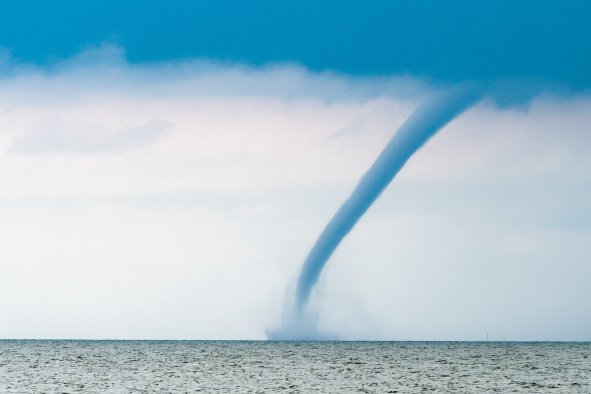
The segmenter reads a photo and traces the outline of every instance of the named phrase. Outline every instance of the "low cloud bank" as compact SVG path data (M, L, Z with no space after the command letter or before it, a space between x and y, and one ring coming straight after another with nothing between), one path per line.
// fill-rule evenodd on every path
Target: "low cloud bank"
M292 291L300 265L318 233L395 131L424 98L444 88L407 76L370 78L311 72L296 65L277 65L260 68L203 61L137 65L128 64L121 49L105 46L43 68L20 64L5 56L0 67L0 216L0 235L6 244L0 251L0 299L0 312L5 318L0 337L167 338L265 338L266 328L280 325L286 288ZM502 107L500 98L481 103L434 138L401 172L395 188L388 189L332 258L309 302L314 317L308 327L343 339L482 339L488 330L492 339L587 339L591 324L583 299L591 297L588 244L591 240L589 153L591 146L591 100L585 95L559 94L536 87L518 106Z

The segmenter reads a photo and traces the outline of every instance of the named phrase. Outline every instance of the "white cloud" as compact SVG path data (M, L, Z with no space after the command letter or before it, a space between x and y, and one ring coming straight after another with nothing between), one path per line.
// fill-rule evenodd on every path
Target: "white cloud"
M278 323L285 290L292 285L300 265L318 233L404 119L432 87L408 78L359 78L310 72L292 65L257 68L201 62L130 66L116 49L104 48L55 65L50 71L15 65L0 82L0 237L3 241L0 250L0 337L235 338L263 338L265 329ZM589 132L591 101L587 98L560 99L540 96L526 109L498 109L483 103L451 124L415 156L330 261L314 300L321 324L346 337L405 339L482 339L488 330L493 339L587 339L591 323L587 302L591 235Z
M11 151L22 153L65 153L116 152L125 150L152 142L172 126L166 122L152 121L136 126L111 129L100 122L80 122L74 121L66 122L59 119L42 119L13 138L10 148Z

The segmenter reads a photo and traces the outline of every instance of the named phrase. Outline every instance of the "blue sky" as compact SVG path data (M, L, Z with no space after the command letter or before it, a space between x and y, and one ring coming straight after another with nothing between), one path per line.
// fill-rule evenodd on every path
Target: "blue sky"
M320 328L346 339L479 340L486 338L502 340L589 340L591 285L591 156L591 76L590 4L582 1L374 1L370 2L192 1L23 1L0 1L0 279L0 338L264 339L268 329L277 328L293 292L299 269L319 233L402 123L421 103L456 83L469 80L490 84L490 95L450 123L416 153L331 257L309 301Z
M227 0L203 2L183 0L161 1L89 1L63 0L51 2L24 0L1 2L0 7L0 46L9 49L15 58L25 62L45 63L72 56L85 48L103 43L115 44L125 48L128 60L132 63L204 58L257 65L280 62L294 62L315 70L332 70L353 75L409 74L446 82L468 79L483 80L524 78L563 85L574 90L591 88L591 46L590 35L591 5L585 1L508 1L430 0L408 1L283 1L263 0L247 1Z

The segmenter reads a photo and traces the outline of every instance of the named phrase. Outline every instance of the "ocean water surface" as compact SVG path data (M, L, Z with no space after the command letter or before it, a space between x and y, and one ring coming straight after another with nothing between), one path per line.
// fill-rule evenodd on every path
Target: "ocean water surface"
M132 393L261 392L409 393L430 391L435 392L520 392L591 393L591 343L445 342L277 342L255 341L98 341L58 340L0 340L0 393Z

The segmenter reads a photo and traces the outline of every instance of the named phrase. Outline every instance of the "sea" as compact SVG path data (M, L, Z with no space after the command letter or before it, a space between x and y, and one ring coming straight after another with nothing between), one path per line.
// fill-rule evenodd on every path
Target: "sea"
M259 341L116 341L62 340L0 340L0 393L276 393L401 393L448 392L469 393L476 392L591 393L591 343L511 342L285 342Z

